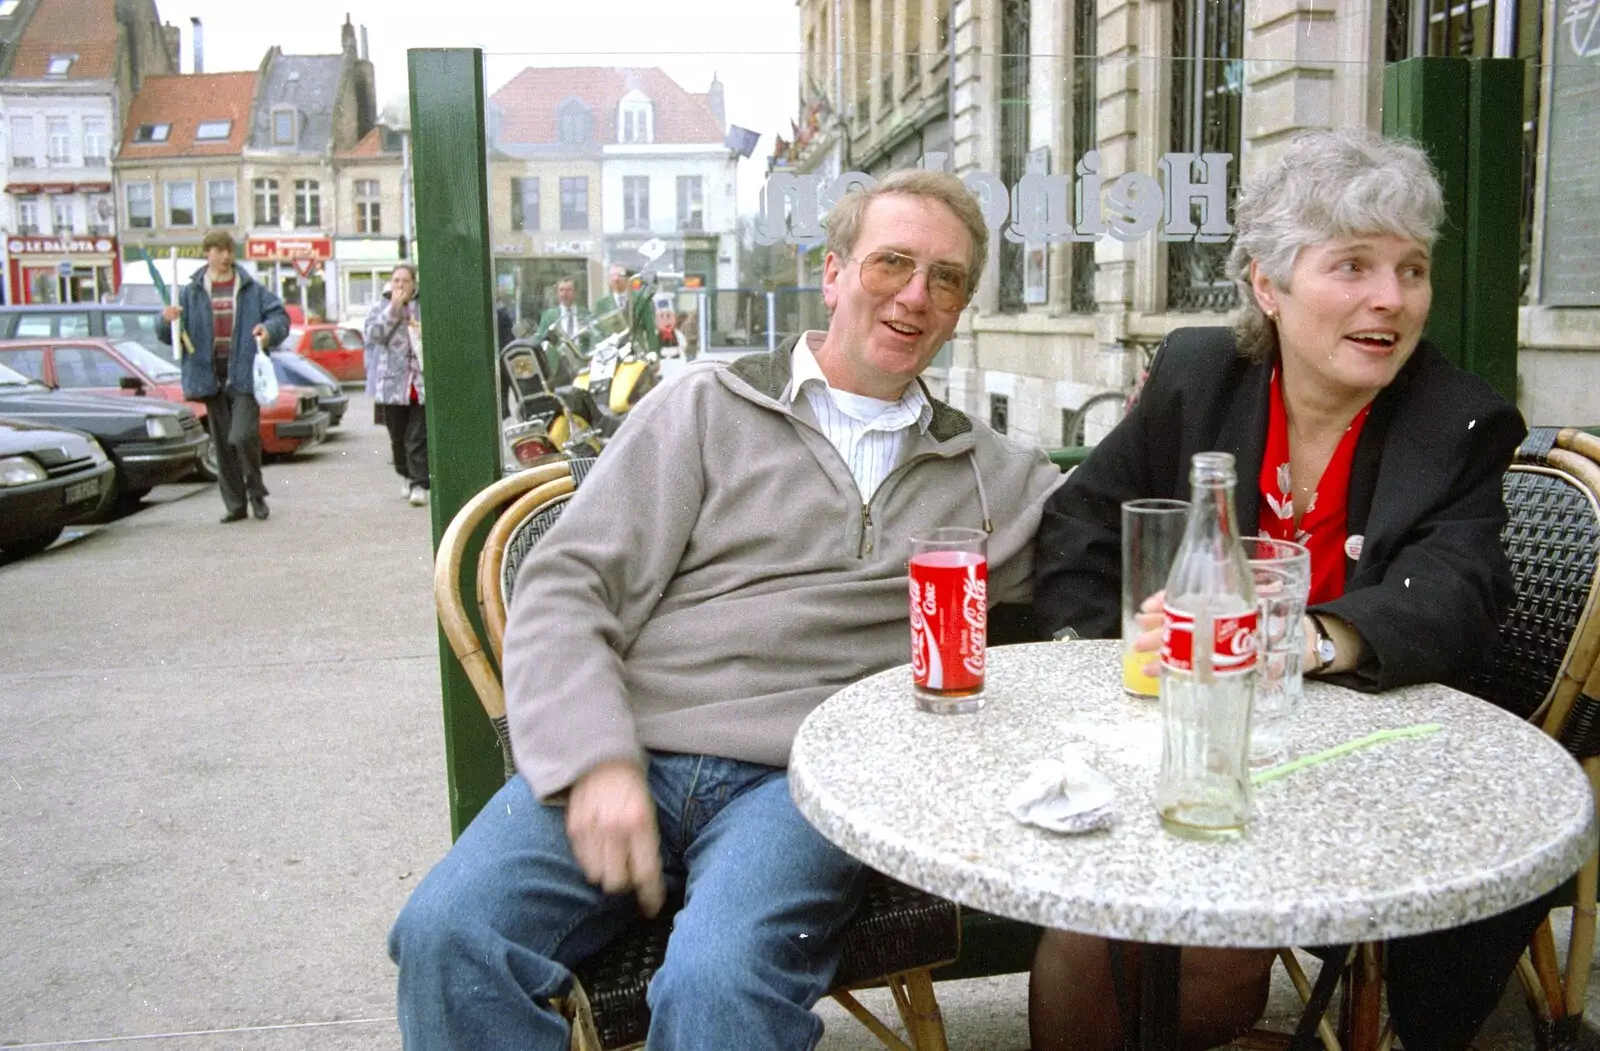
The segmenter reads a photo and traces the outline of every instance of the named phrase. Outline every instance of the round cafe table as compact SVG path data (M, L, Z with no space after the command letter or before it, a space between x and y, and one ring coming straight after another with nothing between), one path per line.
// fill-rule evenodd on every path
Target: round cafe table
M795 740L788 774L800 813L841 849L894 878L970 907L1039 925L1164 946L1277 947L1371 942L1447 928L1495 915L1560 886L1595 847L1594 797L1581 769L1562 747L1535 727L1482 700L1433 683L1370 695L1310 680L1289 731L1291 759L1328 749L1379 730L1437 722L1441 731L1364 747L1258 785L1253 818L1241 839L1206 843L1163 831L1152 804L1160 751L1158 705L1121 690L1120 643L1110 639L991 648L984 709L971 715L941 716L917 711L910 696L908 666L876 674L837 693L806 718ZM1032 761L1055 756L1072 746L1115 785L1119 818L1112 830L1063 836L1017 821L1004 803ZM1177 949L1147 949L1141 1047L1176 1047Z

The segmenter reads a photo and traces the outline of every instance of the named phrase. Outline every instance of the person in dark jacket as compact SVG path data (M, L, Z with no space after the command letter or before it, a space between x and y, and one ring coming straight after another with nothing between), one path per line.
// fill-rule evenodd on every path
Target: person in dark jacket
M270 348L288 337L289 319L280 299L234 263L234 240L226 230L208 231L202 243L208 263L179 291L177 303L166 307L157 334L161 342L172 342L171 321L181 318L179 355L184 397L205 403L211 439L217 450L219 488L225 508L223 524L244 520L247 505L258 521L268 518L267 492L261 474L260 407L254 397L253 364L258 342Z
M1431 302L1430 255L1443 212L1442 193L1425 154L1415 146L1348 129L1300 136L1279 161L1247 179L1238 196L1230 274L1240 286L1242 305L1235 329L1179 329L1162 343L1136 405L1047 504L1037 541L1033 611L1045 631L1111 638L1120 633L1120 503L1139 497L1187 498L1189 460L1196 451L1229 451L1237 463L1236 513L1241 532L1297 541L1310 549L1313 581L1303 630L1306 673L1373 693L1427 680L1460 684L1494 646L1497 624L1512 595L1512 577L1498 537L1506 518L1500 480L1526 430L1519 414L1483 381L1456 368L1421 335ZM1390 1014L1408 1051L1464 1050L1495 1005L1523 948L1550 905L1545 897L1489 920L1391 943L1388 974ZM1121 1046L1106 941L1065 931L1046 933L1035 958L1029 1015L1035 1050ZM1185 1047L1224 1045L1255 1022L1266 1004L1272 951L1183 949L1181 1014ZM1160 613L1146 613L1139 649L1158 649Z

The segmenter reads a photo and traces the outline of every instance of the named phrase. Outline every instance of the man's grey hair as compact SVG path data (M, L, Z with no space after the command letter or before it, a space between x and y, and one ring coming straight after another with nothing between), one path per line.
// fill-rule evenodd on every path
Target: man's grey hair
M1287 291L1294 263L1301 249L1337 238L1390 234L1411 239L1432 250L1445 209L1439 180L1424 150L1409 141L1385 138L1360 128L1298 134L1278 161L1244 179L1236 199L1234 221L1235 235L1226 273L1239 287L1241 304L1235 327L1240 353L1257 360L1272 360L1279 352L1276 325L1263 315L1250 284L1251 262L1276 286Z
M827 250L842 259L853 255L866 209L874 198L890 194L925 198L943 203L962 221L972 239L968 269L968 294L976 288L987 258L989 231L976 197L958 177L941 171L922 169L904 169L890 174L866 190L853 190L832 206L824 222Z

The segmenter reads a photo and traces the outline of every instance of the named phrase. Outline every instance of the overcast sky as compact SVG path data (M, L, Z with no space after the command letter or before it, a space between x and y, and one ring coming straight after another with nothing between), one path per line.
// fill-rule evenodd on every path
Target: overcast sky
M776 131L786 135L796 108L800 40L795 0L652 0L615 0L593 5L565 0L456 0L444 4L414 0L274 0L267 5L211 0L156 0L161 19L183 29L183 72L191 70L190 17L203 18L206 72L257 68L266 49L275 44L292 54L336 53L346 11L357 26L366 24L380 105L407 90L406 50L413 47L478 47L484 49L487 89L492 92L526 66L656 65L692 92L705 92L714 72L724 84L727 120L762 134L754 157L740 163L739 211L751 212Z

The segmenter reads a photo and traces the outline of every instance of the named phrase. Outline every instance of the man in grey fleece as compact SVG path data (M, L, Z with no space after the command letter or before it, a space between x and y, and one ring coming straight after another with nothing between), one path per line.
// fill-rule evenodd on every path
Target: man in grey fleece
M663 963L651 982L649 1048L814 1048L823 1026L810 1007L827 990L838 961L838 936L858 904L863 868L807 826L790 799L785 769L794 732L811 709L845 684L908 659L907 538L938 525L988 530L991 601L1014 602L1028 598L1032 539L1044 500L1062 479L1040 450L1027 450L928 395L918 377L953 330L983 267L988 235L974 197L951 175L907 170L831 209L823 286L830 327L733 363L696 363L637 406L561 519L528 558L516 582L505 642L506 698L518 771L413 894L389 939L399 970L399 1018L407 1049L565 1049L568 1026L548 1005L571 986L571 969L603 946L639 911L654 915L669 895L685 895Z

